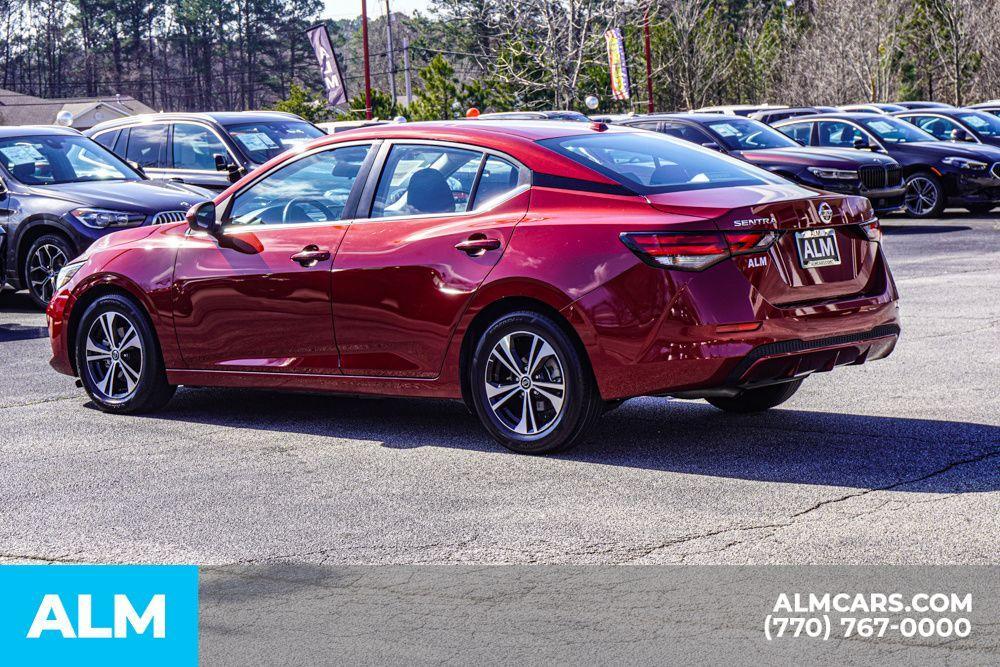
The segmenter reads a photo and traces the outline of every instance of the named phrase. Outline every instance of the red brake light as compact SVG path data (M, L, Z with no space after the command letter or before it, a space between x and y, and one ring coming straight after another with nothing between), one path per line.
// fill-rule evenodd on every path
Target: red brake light
M654 266L687 270L702 270L732 255L765 251L777 238L776 232L760 232L623 232L620 237L624 244L646 263Z
M882 235L879 221L877 218L860 225L861 228L867 237L869 241L877 243L881 241Z

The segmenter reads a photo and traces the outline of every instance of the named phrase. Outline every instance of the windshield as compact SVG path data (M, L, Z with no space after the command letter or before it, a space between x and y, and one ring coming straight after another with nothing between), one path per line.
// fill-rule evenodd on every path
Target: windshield
M935 137L910 124L895 118L886 117L872 120L866 120L860 121L866 129L872 132L883 142L889 144L899 144L903 143L937 141Z
M87 137L75 135L43 135L0 139L0 165L17 180L27 185L46 185L96 181L129 180L141 180L140 176L107 150Z
M271 120L255 123L246 123L228 126L226 129L240 147L253 162L260 164L286 151L301 145L315 138L326 135L320 129L304 121L288 120Z
M745 150L798 147L797 143L761 122L745 119L730 119L710 122L706 125L717 135L728 150Z
M726 187L783 183L782 179L746 163L662 134L644 133L618 133L584 134L543 140L538 143L570 158L624 185L635 192L645 194Z
M959 119L979 135L993 137L1000 137L1000 118L981 112L964 112L957 115Z

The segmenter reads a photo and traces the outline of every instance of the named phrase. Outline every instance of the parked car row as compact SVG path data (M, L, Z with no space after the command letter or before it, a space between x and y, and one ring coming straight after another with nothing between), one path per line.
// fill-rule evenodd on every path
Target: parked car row
M0 127L0 283L27 290L37 304L43 308L51 298L53 281L62 267L98 239L115 230L183 220L188 207L217 193L280 153L323 135L320 129L291 114L272 112L242 112L234 113L161 114L128 117L99 124L82 135L75 130L53 126Z

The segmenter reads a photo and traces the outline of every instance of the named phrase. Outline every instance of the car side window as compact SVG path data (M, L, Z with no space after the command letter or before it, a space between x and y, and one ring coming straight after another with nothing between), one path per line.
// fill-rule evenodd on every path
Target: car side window
M444 214L466 211L482 152L443 146L398 144L392 147L381 174L370 214L372 218L409 215Z
M227 148L222 141L213 131L206 127L191 123L178 123L173 126L172 149L173 167L177 169L186 169L212 171L216 170L215 155L221 155L229 161Z
M236 195L230 213L231 220L226 224L245 225L315 223L342 220L347 202L366 157L371 149L371 145L356 145L335 148L303 157L275 170Z
M126 156L128 160L133 161L142 167L163 168L166 163L167 124L152 125L132 127L129 140Z
M778 128L782 133L801 144L808 146L810 143L814 123L808 122L806 123L799 123L791 124Z
M961 129L959 125L953 121L939 117L929 116L914 117L910 121L936 138L942 140L951 140L954 129Z
M709 143L717 143L711 136L699 129L683 123L673 122L664 122L662 128L662 132L667 135L682 139L699 145L703 145Z
M517 167L508 161L495 156L489 156L485 162L479 182L476 188L473 206L473 210L482 210L516 188L519 180L519 171Z
M628 126L640 129L652 131L658 131L659 127L659 122L646 122L637 122L629 124Z
M819 136L818 145L830 147L849 148L853 148L855 139L859 137L865 140L868 140L863 133L851 124L837 121L822 121L818 123L818 134Z
M109 150L113 150L113 147L120 133L120 130L110 130L98 134L93 137L94 141L95 141Z

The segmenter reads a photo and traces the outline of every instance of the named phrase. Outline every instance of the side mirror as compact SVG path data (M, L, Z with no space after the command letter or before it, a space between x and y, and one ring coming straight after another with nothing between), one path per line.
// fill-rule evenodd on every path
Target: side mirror
M133 161L128 161L128 163L133 169L139 173L144 177L147 176L145 172L143 167L137 162Z
M189 228L194 231L204 232L214 237L218 237L221 233L221 229L217 221L216 212L216 207L213 201L209 200L196 204L187 211L186 218Z
M246 173L244 169L238 165L234 164L230 164L227 168L228 174L228 179L230 183L234 183L240 180L245 173Z
M228 171L230 166L229 162L225 156L221 154L214 154L214 158L215 166L216 170L222 172Z

